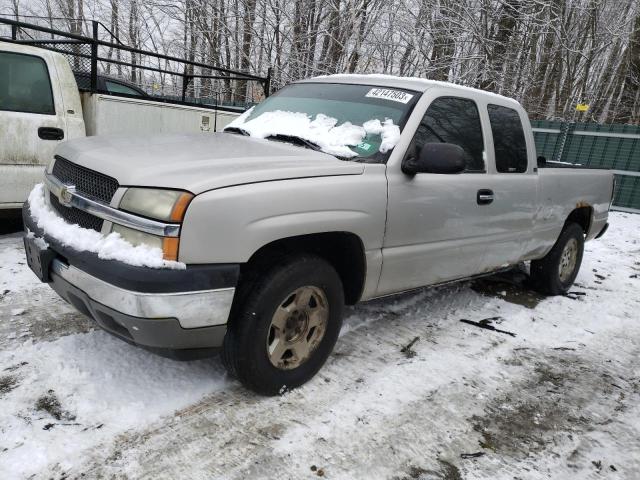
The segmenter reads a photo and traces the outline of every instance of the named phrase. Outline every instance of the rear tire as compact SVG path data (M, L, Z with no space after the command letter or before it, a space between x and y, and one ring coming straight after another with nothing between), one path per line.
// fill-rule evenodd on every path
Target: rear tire
M574 222L565 226L554 246L544 258L531 261L531 270L530 274L532 285L537 291L546 295L564 295L572 285L579 271L583 255L584 245L584 235L582 227Z
M260 394L275 395L299 386L311 379L323 365L334 347L341 327L344 302L343 286L339 276L331 265L319 257L311 255L298 255L283 258L260 275L252 276L240 285L223 346L222 359L229 373L239 379L244 386Z

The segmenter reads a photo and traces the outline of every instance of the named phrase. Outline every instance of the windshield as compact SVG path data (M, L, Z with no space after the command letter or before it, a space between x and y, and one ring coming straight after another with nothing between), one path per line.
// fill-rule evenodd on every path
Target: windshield
M251 109L227 126L225 130L281 141L293 141L297 144L320 150L342 158L375 163L384 163L399 140L401 131L419 96L418 92L403 89L360 85L316 83L300 83L286 87Z

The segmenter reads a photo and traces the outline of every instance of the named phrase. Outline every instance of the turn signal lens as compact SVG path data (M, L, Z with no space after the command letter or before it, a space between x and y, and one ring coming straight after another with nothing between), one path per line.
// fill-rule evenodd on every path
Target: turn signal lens
M187 208L194 196L190 193L184 191L178 198L174 205L170 216L170 220L174 222L182 222Z
M163 256L164 260L173 261L177 261L178 257L179 242L179 238L175 237L164 237L162 242Z

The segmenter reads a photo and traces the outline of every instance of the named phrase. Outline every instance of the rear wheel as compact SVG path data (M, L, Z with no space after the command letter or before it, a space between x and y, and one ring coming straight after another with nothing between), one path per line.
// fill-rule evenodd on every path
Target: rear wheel
M315 375L325 362L336 342L341 327L344 298L342 283L334 268L320 257L308 255L285 258L262 274L240 286L238 297L223 346L223 360L229 372L240 380L247 387L261 394L274 395L303 384Z
M583 255L584 243L584 234L581 226L574 222L565 226L556 243L547 255L539 260L531 261L531 280L534 288L544 294L551 295L560 295L566 293L573 283L579 271Z

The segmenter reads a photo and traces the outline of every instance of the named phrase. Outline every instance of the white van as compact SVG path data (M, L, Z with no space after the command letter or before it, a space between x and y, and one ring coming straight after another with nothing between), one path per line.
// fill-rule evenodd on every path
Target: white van
M20 208L35 184L41 181L43 169L51 161L55 147L62 142L74 138L91 135L212 132L223 128L240 113L155 101L146 97L116 96L100 93L81 93L71 68L65 56L56 52L36 47L0 41L0 211Z

